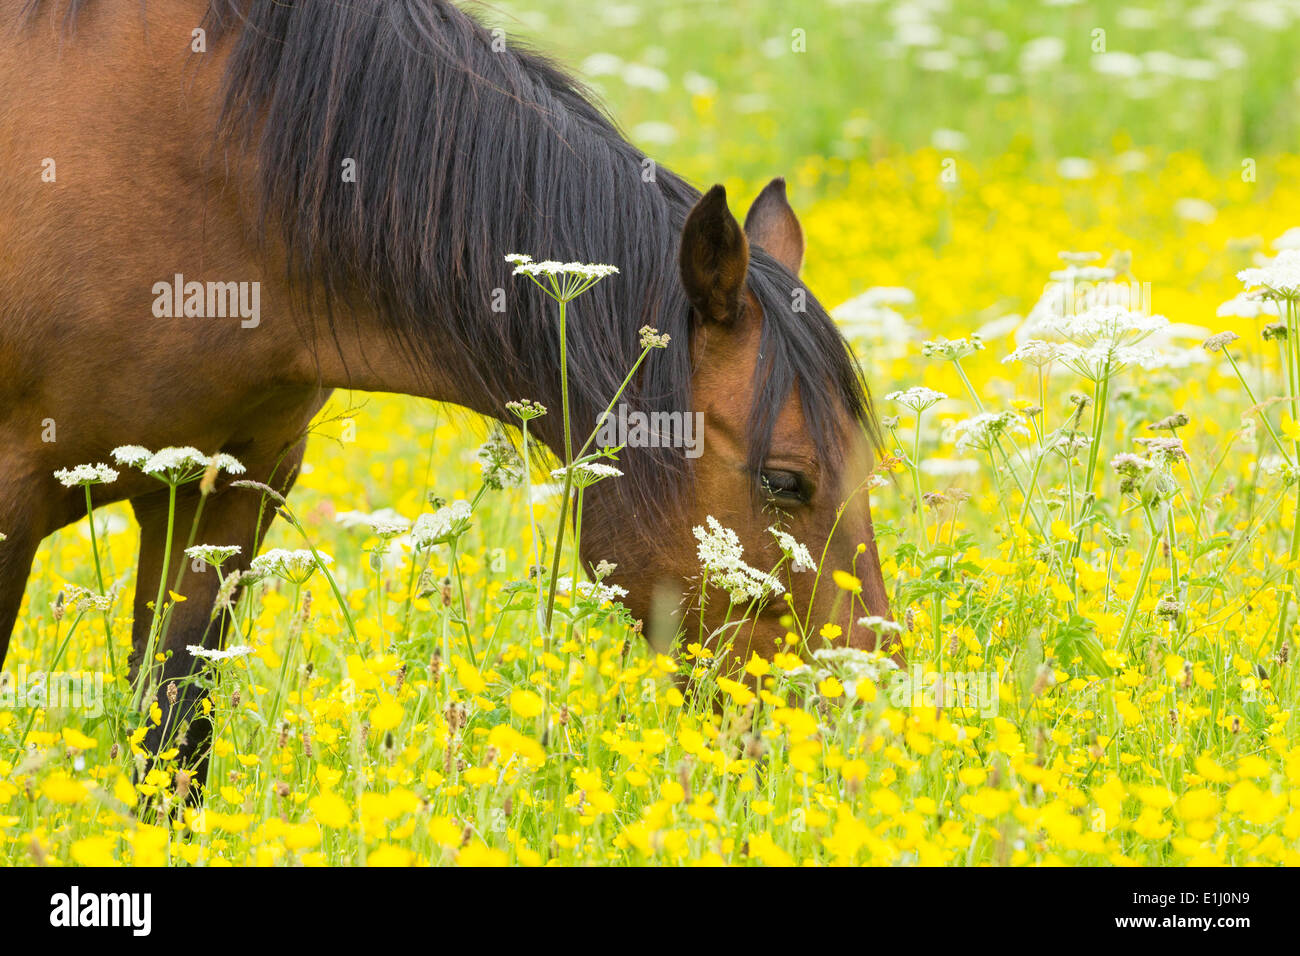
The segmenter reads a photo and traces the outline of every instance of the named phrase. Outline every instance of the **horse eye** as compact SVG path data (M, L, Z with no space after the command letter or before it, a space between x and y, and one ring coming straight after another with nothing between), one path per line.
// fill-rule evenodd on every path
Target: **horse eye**
M776 470L762 470L760 474L760 482L763 488L770 497L787 502L806 503L810 498L807 481L800 473Z

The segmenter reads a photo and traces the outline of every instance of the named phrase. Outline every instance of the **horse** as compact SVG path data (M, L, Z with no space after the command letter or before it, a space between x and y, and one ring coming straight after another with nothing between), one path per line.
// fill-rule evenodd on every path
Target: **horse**
M568 394L574 422L594 424L639 352L638 329L651 325L671 341L648 358L623 397L630 409L703 413L703 454L692 459L678 447L624 448L621 476L586 491L581 561L611 561L633 617L705 634L740 662L786 650L792 614L840 628L836 643L871 650L890 611L871 519L868 480L881 457L869 393L851 348L801 279L804 236L780 178L763 188L740 225L721 185L701 192L633 146L576 80L538 51L500 37L445 0L378 0L355 4L282 0L27 0L0 11L0 18L0 380L0 664L14 628L35 552L43 537L86 516L85 493L55 481L54 470L104 460L116 446L189 447L236 456L252 480L288 495L302 461L307 428L334 389L406 393L509 421L506 402L526 398L561 407L560 342L553 302L510 272L507 254L614 264L621 271L573 303L568 320ZM259 494L222 476L205 498L194 483L181 487L171 525L166 488L126 468L117 481L93 486L92 507L128 500L141 530L133 614L132 680L142 663L158 581L177 576L195 514L201 512L195 542L243 549L229 567L244 568L275 515ZM778 526L860 583L848 593L812 574L791 574L787 600L761 603L736 626L728 599L705 599L694 529L712 519L734 532L750 564L774 566L781 556L769 527ZM156 753L159 729L195 717L190 645L220 646L223 628L210 626L218 575L187 570L166 632L160 688L179 680L187 689L156 700L165 717L144 741ZM255 309L216 315L174 314L157 299L172 284L254 288ZM530 423L545 446L564 447L559 414ZM181 759L203 747L202 728L186 737Z

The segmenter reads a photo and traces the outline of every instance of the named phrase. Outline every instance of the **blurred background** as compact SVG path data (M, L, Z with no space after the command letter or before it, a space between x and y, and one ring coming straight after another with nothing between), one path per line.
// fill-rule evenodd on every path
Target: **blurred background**
M639 145L692 173L709 173L709 161L726 165L728 174L757 176L810 155L848 160L928 147L978 158L1014 152L1042 163L1136 148L1197 149L1209 161L1233 165L1256 152L1290 148L1297 132L1297 23L1300 6L1295 0L1165 0L1143 3L1102 0L806 0L778 3L749 0L661 0L604 4L532 1L474 5L484 21L539 44L584 77Z
M913 338L981 332L991 341L1010 337L1067 249L1127 256L1137 280L1152 283L1152 310L1195 329L1215 323L1217 306L1240 290L1234 273L1269 252L1300 219L1296 151L1300 95L1300 0L1099 0L797 0L790 2L663 0L606 4L509 1L468 7L486 23L544 50L583 78L638 147L701 186L724 182L738 215L770 176L785 175L809 240L804 277L856 342L877 378L894 379L917 371L895 363ZM1005 386L989 358L990 388Z

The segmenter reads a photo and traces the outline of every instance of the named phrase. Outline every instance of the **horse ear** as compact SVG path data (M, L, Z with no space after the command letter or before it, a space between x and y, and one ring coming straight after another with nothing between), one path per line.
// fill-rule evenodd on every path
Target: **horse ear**
M775 178L764 188L750 208L746 217L744 229L750 240L762 248L797 275L802 263L804 252L804 239L801 227L795 214L788 202L786 194L786 184L784 178Z
M727 206L725 188L715 184L696 204L687 217L683 230L680 253L680 269L682 281L689 300L698 313L707 321L729 324L739 317L749 254L748 243L745 234Z

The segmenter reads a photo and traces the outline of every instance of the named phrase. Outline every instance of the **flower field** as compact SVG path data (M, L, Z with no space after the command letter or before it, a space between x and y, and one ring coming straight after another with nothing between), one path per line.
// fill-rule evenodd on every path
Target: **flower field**
M1239 128L1237 142L1188 141L1167 107L1190 96L1181 86L1099 106L1084 129L1034 126L1029 91L992 102L987 76L1022 72L1029 42L1001 24L1010 50L981 53L983 92L963 108L986 123L960 136L922 136L894 84L911 75L898 60L868 85L883 101L844 139L850 96L816 96L810 130L764 135L780 104L753 112L746 146L718 132L726 98L674 59L657 64L702 132L663 140L664 160L702 184L723 181L739 211L774 173L787 175L808 244L804 276L855 346L883 426L882 476L871 503L894 621L880 625L907 662L901 672L886 654L827 650L838 629L823 620L792 624L787 651L729 672L724 657L686 637L674 648L652 648L605 587L560 581L556 613L566 627L553 645L536 628L538 538L553 541L564 497L550 462L502 481L505 445L473 414L398 396L338 392L316 422L287 521L274 525L265 559L234 609L240 632L203 665L215 743L204 805L186 805L187 776L171 751L149 756L127 673L137 535L127 506L110 507L48 539L40 552L5 668L12 681L51 671L103 675L96 712L0 701L0 861L8 865L1220 865L1300 863L1300 738L1294 718L1300 608L1300 157L1286 149L1288 128ZM601 89L633 128L650 122L648 72L625 90L607 73ZM1114 59L1099 71L1071 52L1042 69L1078 73L1106 97L1131 65ZM1294 102L1295 93L1220 64L1249 102ZM1277 36L1262 27L1239 38L1243 56L1278 65ZM608 22L596 34L628 64L640 49ZM808 571L851 595L861 584L843 567ZM576 15L563 6L531 28L545 40ZM1186 77L1207 111L1228 94ZM817 6L824 23L857 16L856 5ZM958 37L963 19L944 5L935 28ZM1086 39L1091 23L1078 6L1059 11ZM1183 37L1194 60L1210 28Z

